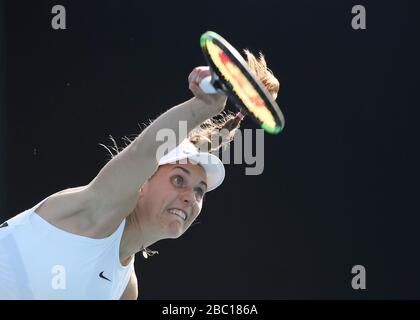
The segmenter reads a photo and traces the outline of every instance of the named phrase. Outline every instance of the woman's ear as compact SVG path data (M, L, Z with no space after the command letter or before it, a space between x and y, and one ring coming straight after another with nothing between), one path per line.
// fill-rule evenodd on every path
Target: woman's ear
M138 194L138 196L141 197L144 195L144 191L143 186L139 189Z
M145 192L145 189L147 189L149 181L150 181L150 177L140 188L138 192L138 196L140 197L144 196Z

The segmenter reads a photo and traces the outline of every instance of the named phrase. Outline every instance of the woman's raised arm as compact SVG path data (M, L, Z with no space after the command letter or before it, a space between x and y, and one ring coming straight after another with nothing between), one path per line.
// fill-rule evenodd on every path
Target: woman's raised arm
M186 121L187 127L187 133L206 120L220 113L224 108L226 101L226 97L219 95L206 95L197 87L200 80L209 75L209 67L198 67L193 70L189 77L189 86L195 97L170 109L161 115L121 152L113 158L101 169L99 173L91 182L85 190L94 201L88 201L93 207L88 211L95 215L109 215L118 215L118 218L123 218L132 212L137 202L138 190L157 168L158 164L156 153L161 143L156 137L160 129L169 129L174 133L179 143L186 137L180 137L179 122Z

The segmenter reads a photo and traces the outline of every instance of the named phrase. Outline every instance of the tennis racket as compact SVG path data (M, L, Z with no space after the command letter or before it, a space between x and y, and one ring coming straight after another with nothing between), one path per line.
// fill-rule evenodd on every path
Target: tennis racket
M200 44L203 52L211 71L211 75L203 79L199 85L202 91L208 94L222 93L228 96L241 111L241 108L248 110L248 114L267 132L271 134L278 134L283 130L285 123L284 117L279 107L272 96L261 82L250 70L247 63L236 49L232 46L223 38L215 32L207 31L200 37Z

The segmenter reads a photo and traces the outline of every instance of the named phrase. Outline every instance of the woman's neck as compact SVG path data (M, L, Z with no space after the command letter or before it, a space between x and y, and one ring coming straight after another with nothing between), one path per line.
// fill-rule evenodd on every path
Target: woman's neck
M157 232L151 232L145 225L139 222L138 215L134 210L127 218L120 245L120 261L125 261L125 260L160 240L160 238L156 237Z

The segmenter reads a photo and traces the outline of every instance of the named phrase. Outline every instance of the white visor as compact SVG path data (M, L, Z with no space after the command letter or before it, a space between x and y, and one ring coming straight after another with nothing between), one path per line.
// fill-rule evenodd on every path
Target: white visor
M225 169L223 164L221 160L216 156L210 153L206 152L199 152L197 148L186 138L184 141L165 155L161 157L158 163L160 167L160 165L168 164L173 163L183 163L182 160L184 160L187 164L187 159L194 163L200 164L204 169L206 173L207 177L207 191L211 191L220 186L224 179L225 175Z

